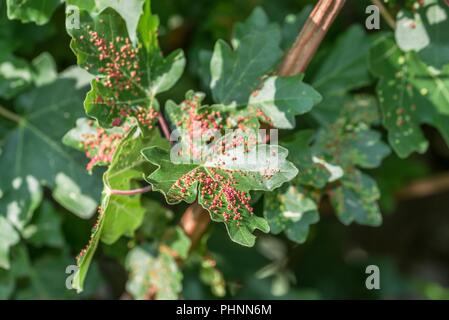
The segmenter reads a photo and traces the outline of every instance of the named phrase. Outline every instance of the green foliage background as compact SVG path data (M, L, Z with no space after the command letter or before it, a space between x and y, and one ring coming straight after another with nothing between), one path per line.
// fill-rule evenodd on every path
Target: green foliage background
M444 93L448 88L448 18L430 29L430 45L417 40L426 37L425 25L419 24L412 36L407 36L409 19L418 21L424 17L409 10L414 2L388 1L391 12L398 12L398 30L395 38L382 20L382 31L368 32L363 29L368 1L351 1L332 27L304 78L271 79L265 83L268 96L270 81L283 88L278 94L296 99L294 106L253 101L270 114L277 127L284 129L299 128L295 133L281 130L281 145L290 150L289 161L299 168L301 174L274 192L256 195L255 211L266 218L271 228L271 235L258 232L255 247L249 248L232 243L222 224L213 224L195 251L188 254L189 241L176 225L188 204L167 205L163 195L155 192L125 201L131 218L123 222L122 198L103 197L102 202L109 212L94 231L93 242L98 248L96 255L91 250L84 257L92 262L82 293L66 289L66 267L75 264L75 257L85 246L91 234L103 182L111 188L130 189L141 172L154 170L151 164L143 165L139 149L147 145L166 147L166 142L153 135L144 140L128 136L102 181L103 168L96 168L90 176L85 169L86 160L82 154L68 147L66 134L84 117L83 101L89 89L90 76L79 68L66 31L64 8L59 0L47 1L48 8L38 8L31 0L25 1L26 11L16 6L14 0L0 3L0 105L8 111L0 116L0 299L88 299L147 298L151 286L161 287L154 298L165 299L248 298L252 299L401 298L449 299L449 195L447 191L423 198L405 200L399 196L401 190L413 181L442 173L449 169L449 101ZM314 1L289 0L275 1L203 1L165 0L152 2L152 10L160 19L159 42L166 59L158 61L161 65L180 63L180 48L184 50L187 63L183 76L169 92L162 92L173 83L153 81L160 105L168 100L182 101L189 89L206 92L206 104L245 100L253 85L227 88L228 82L219 80L219 70L209 70L209 59L223 59L218 53L235 49L230 58L246 57L245 44L251 41L266 48L253 81L265 74L294 40ZM371 264L379 265L381 272L381 290L365 289L365 267ZM300 105L293 88L299 85L319 93L310 105ZM173 249L185 261L180 271L172 256L157 250L161 243ZM294 223L279 216L282 211L300 212L302 218ZM226 74L235 82L242 66L225 65ZM120 1L96 1L98 11L110 5L120 13ZM256 7L263 8L270 20L280 26L277 45L275 31ZM82 5L84 9L93 10L94 1L67 0L68 4ZM134 30L138 21L130 16L121 29ZM275 118L277 107L291 111L286 118ZM335 167L316 166L316 157ZM317 199L317 190L326 190L324 200ZM142 41L148 48L154 45L154 38ZM251 16L250 20L233 31L236 24ZM153 152L146 150L145 155L152 164ZM118 228L108 228L113 221L120 221ZM81 273L75 281L82 283L86 273ZM169 120L177 118L167 107ZM210 90L209 83L215 79L218 84ZM134 0L126 5L131 8L140 1ZM158 182L153 173L146 180ZM235 235L234 241L249 245ZM151 22L143 28L152 29Z

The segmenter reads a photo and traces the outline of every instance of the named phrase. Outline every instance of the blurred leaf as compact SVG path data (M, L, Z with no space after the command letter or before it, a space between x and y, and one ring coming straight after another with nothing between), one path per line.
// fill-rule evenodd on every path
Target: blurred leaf
M83 194L81 189L74 181L64 174L61 173L57 175L55 180L56 184L55 188L53 190L52 196L59 204L79 217L83 219L90 219L95 213L98 203L89 196Z
M397 27L395 31L396 41L401 50L406 52L413 51L417 52L422 60L427 64L437 69L442 69L444 65L449 64L449 35L447 31L449 28L449 7L441 1L437 0L424 0L422 5L418 6L418 10L412 11L404 9L399 12L397 19Z
M15 283L14 278L11 272L4 270L0 267L0 299L5 300L9 299L13 293L15 288Z
M64 172L71 180L79 186L80 190L94 201L98 193L98 180L94 177L88 176L77 154L64 147L61 142L63 136L81 114L82 98L86 90L77 87L75 75L61 74L57 81L35 89L19 97L16 102L16 108L21 114L9 117L16 122L16 127L10 131L4 143L3 151L0 157L0 167L10 169L0 171L0 189L5 193L11 190L13 181L31 176L47 187L52 188L56 187L56 178L60 172ZM22 194L21 200L27 199Z
M156 257L145 247L137 247L130 251L127 258L126 267L130 273L129 279L126 286L128 292L132 294L134 298L141 300L151 298L154 293L156 299L169 300L176 300L182 289L182 274L179 270L175 259L171 256L165 253L161 253Z
M29 223L33 216L34 211L37 209L41 202L43 197L43 192L37 180L32 176L26 176L26 178L16 177L11 183L11 185L6 186L2 191L3 194L1 198L0 207L0 214L4 214L12 225L20 231L22 232L27 224Z
M36 86L40 86L52 83L57 79L57 67L55 62L53 58L50 54L45 52L41 54L32 61L32 65L34 69L33 80Z
M62 248L65 243L61 230L61 226L62 220L58 213L49 201L45 201L40 208L37 213L37 217L36 222L26 228L24 232L25 236L29 242L35 246L40 247L46 246L56 248Z
M42 25L48 22L56 9L60 4L63 0L7 0L8 12L8 19L18 19L25 23L33 22L38 25Z
M16 57L12 55L7 55L5 56L0 56L0 97L8 99L12 98L23 91L31 85L33 77L32 71L29 65L25 60Z
M170 209L164 207L157 201L150 199L142 199L146 212L140 230L146 238L155 239L160 239L164 233L167 228L168 224L173 218L174 214Z
M191 247L191 241L189 237L185 233L182 228L178 227L169 230L166 234L164 238L164 242L170 249L172 251L178 256L182 259L187 259L189 251Z
M284 231L287 237L291 240L298 243L304 243L308 236L310 224L318 223L319 219L318 209L314 199L310 198L302 188L290 186L287 186L274 193L265 194L264 205L264 215L270 225L270 229L273 234L278 234Z
M370 59L372 72L380 79L377 89L383 115L383 122L389 133L389 141L392 147L402 159L414 152L424 153L427 149L428 143L420 128L421 124L427 124L432 125L438 129L449 145L449 65L441 72L436 72L423 63L418 57L416 53L404 53L396 46L392 37L384 37L377 41L372 49Z
M313 109L312 114L321 124L325 124L335 120L338 116L339 111L343 102L342 98L352 90L361 88L370 84L371 80L368 67L368 58L369 50L371 45L370 38L360 26L356 25L351 27L340 36L331 50L325 55L325 59L320 64L318 70L314 75L311 84L324 98L323 102Z
M20 236L10 223L4 216L0 216L0 272L2 272L2 269L10 269L9 252L11 247L18 243L20 240Z
M282 45L281 45L284 50L288 50L292 46L298 35L300 31L303 27L313 8L311 5L306 5L298 14L294 15L295 14L290 14L285 17L284 23L282 29Z

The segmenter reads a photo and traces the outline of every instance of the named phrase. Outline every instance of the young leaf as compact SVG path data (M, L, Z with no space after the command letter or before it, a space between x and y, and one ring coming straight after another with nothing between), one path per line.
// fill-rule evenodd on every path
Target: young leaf
M413 51L417 52L422 60L427 64L437 69L442 69L445 65L449 63L449 35L447 31L449 28L449 7L441 1L437 0L424 0L422 5L420 5L418 9L413 12L405 8L399 12L397 19L397 27L395 31L396 41L401 50L406 52Z
M134 47L131 42L123 19L112 9L108 8L99 15L92 18L86 11L81 13L81 28L68 30L72 37L71 47L77 56L78 64L97 77L92 82L92 88L85 101L85 106L87 114L97 119L102 127L108 127L120 125L129 117L135 117L142 127L152 128L157 114L158 106L155 96L173 86L180 77L184 69L185 61L182 51L176 51L164 59L157 48L152 48L150 52L141 46Z
M377 41L371 51L370 57L371 69L374 75L380 78L377 90L383 115L383 122L389 133L389 142L399 156L404 158L415 152L424 153L429 145L420 128L421 123L432 125L438 129L449 145L449 66L438 72L424 64L414 52L404 53L398 48L391 37L383 37Z

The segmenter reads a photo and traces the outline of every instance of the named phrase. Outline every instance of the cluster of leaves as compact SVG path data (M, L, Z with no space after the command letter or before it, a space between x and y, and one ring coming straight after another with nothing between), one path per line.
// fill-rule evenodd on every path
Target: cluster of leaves
M67 214L67 210L84 219L90 218L96 211L99 192L99 175L88 176L83 164L84 160L77 152L64 146L61 139L75 120L84 113L79 108L87 91L88 78L86 73L75 67L58 73L52 56L47 53L42 53L30 62L18 57L15 52L23 46L16 40L28 29L6 19L6 9L2 2L0 14L2 30L0 65L1 128L0 141L0 223L1 227L0 264L0 297L4 299L13 295L18 298L42 297L40 298L74 297L66 290L64 270L68 265L73 264L66 236L61 227L68 220L61 213ZM31 256L30 251L43 249L54 250L49 254ZM59 280L54 286L44 287L55 274L59 274ZM52 201L43 196L49 190L53 199ZM37 38L29 41L37 42L43 39Z
M55 202L82 218L91 218L99 204L99 213L88 244L80 253L72 287L81 292L96 250L102 242L110 246L124 237L132 238L124 265L129 272L127 291L138 299L175 299L182 293L183 274L180 268L181 262L199 264L201 278L218 297L225 294L224 281L205 239L192 254L190 239L177 224L178 215L137 190L151 189L163 195L168 205L197 202L215 222L223 223L231 240L244 246L254 246L257 232L284 234L295 243L305 243L311 226L320 220L321 204L329 200L339 220L344 224L380 225L382 220L378 203L380 195L376 182L363 170L377 168L390 151L379 130L381 123L388 131L389 144L400 157L426 151L428 145L420 129L422 123L437 127L449 144L449 90L447 61L449 10L436 0L426 0L413 11L405 9L399 13L396 34L370 37L358 26L350 27L327 54L318 56L307 75L278 76L275 71L310 11L310 6L282 26L271 22L263 10L257 7L246 21L236 25L229 42L218 40L212 51L201 51L200 74L210 96L189 90L181 102L168 101L162 109L158 96L171 89L182 76L186 64L183 52L179 49L164 57L157 43L158 19L152 12L150 0L65 0L68 9L73 4L80 9L80 27L75 29L67 23L72 49L82 70L76 68L57 74L52 57L45 53L29 63L15 56L12 49L0 53L0 96L9 100L19 95L10 108L0 108L0 114L9 121L5 133L1 132L0 166L11 170L0 170L0 268L10 269L10 262L23 266L25 244L17 245L21 238L30 245L63 248L64 236L46 231L57 229L60 222L48 200L43 202L43 188L49 189ZM8 18L44 25L63 0L48 1L41 7L34 1L8 1ZM261 128L284 129L278 143L260 144L261 136L251 134ZM174 147L159 134L157 122L168 120L171 129L179 134ZM290 281L282 258L275 258L269 275L275 275L281 281ZM6 297L11 294L16 279L29 274L30 267L16 268L24 273L0 273L8 282ZM238 156L242 154L251 160L255 154L263 157L242 165ZM379 78L376 97L364 92L376 82ZM31 277L31 287L38 287L41 280ZM82 155L69 147L83 151L90 160L84 161ZM194 137L199 137L205 142L198 145ZM178 161L173 158L173 150L177 151Z

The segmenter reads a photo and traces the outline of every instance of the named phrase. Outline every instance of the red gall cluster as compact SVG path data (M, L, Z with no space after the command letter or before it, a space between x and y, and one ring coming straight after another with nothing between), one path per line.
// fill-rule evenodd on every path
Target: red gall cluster
M112 122L112 126L119 126L129 117L135 117L142 126L152 129L158 114L151 105L149 108L139 105L132 105L132 99L142 101L142 95L146 96L145 90L141 86L141 76L139 60L139 48L134 48L129 38L117 37L112 41L108 41L102 37L95 31L89 31L89 41L96 49L98 58L103 65L97 71L102 75L95 78L99 82L106 88L113 91L112 96L105 97L98 95L93 102L96 104L105 105L108 109L108 113L117 115ZM80 40L85 39L81 35Z
M187 99L181 103L180 108L182 112L182 118L177 121L176 125L184 129L186 133L183 137L186 147L187 145L187 150L180 150L179 152L185 152L195 158L201 157L201 146L197 142L201 140L208 143L213 138L214 132L220 132L224 127L222 123L223 121L223 117L219 111L215 111L203 112L199 111L201 104L201 97L196 95L193 98Z
M129 38L117 37L113 41L109 41L99 36L98 32L94 31L89 31L90 41L92 45L96 48L98 57L101 62L105 64L97 70L105 77L102 79L104 87L116 90L116 95L125 90L128 91L134 91L135 93L141 81L139 61L138 62L139 48L134 48Z
M87 166L87 170L90 171L98 164L107 164L111 163L114 154L120 142L123 138L127 131L129 131L129 126L124 126L120 132L113 132L106 130L102 128L96 128L96 133L82 134L83 142L83 146L86 155L90 160Z
M207 173L200 169L196 169L181 177L174 185L175 190L173 190L172 196L178 200L184 199L194 183L198 181L199 185L199 190L203 205L207 207L210 212L214 214L221 214L226 222L232 220L237 222L238 226L243 219L242 214L245 210L252 214L253 210L250 204L251 198L248 193L236 189L237 183L231 172L222 171L226 174L219 174L216 169L208 168Z
M76 259L78 267L79 266L82 258L85 256L89 248L94 240L95 233L96 233L99 227L104 211L101 206L100 208L99 206L98 211L99 215L93 227L92 228L91 235L88 243L80 252L77 256Z

